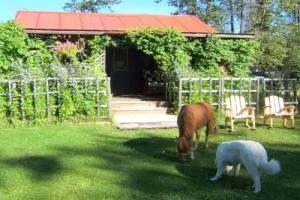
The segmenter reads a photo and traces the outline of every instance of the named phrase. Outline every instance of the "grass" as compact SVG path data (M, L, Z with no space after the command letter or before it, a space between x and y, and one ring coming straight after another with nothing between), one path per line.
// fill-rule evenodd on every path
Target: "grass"
M236 132L231 133L221 129L219 134L210 138L210 147L205 150L202 137L194 160L186 163L180 163L177 159L175 138L178 134L176 129L170 130L144 130L124 131L118 130L106 125L68 125L7 129L2 129L0 133L0 199L94 199L210 199L290 199L300 199L300 124L298 119L296 129L285 129L281 127L281 121L275 122L275 128L269 129L261 125L254 131L249 130L240 125L236 126ZM219 142L238 139L251 139L261 142L268 150L269 158L275 158L281 162L283 171L277 176L262 176L262 193L254 194L250 186L253 183L243 167L240 176L234 177L226 175L216 183L208 181L210 177L214 176L216 169L214 161L216 147Z

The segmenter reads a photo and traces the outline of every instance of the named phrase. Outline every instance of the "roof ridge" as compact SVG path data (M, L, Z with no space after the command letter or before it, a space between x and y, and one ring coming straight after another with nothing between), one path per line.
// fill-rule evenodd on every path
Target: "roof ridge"
M77 12L59 11L43 11L41 10L37 11L23 10L19 10L15 12L19 13L24 12L24 13L28 12L26 13L53 13L71 14L76 14L93 15L117 15L128 16L126 15L133 16L138 15L155 16L165 16L170 17L175 16L186 17L191 16L195 16L197 15L182 14L178 15L170 14L160 14L138 13L103 13L105 12L99 13L93 13Z

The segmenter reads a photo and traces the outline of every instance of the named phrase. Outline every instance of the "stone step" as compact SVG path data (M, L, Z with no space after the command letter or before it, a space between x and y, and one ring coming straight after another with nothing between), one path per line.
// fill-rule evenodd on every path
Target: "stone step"
M177 128L177 123L175 122L159 122L139 123L135 123L131 122L133 123L118 123L116 124L117 128L122 129L143 129L164 128Z

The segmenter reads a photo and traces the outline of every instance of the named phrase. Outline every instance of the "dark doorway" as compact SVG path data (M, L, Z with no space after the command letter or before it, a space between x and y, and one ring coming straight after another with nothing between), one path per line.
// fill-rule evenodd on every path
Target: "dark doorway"
M116 48L110 47L112 48L107 48L106 53L106 72L111 79L111 90L114 95L128 95L135 94L133 95L142 94L146 94L146 84L145 71L149 70L153 71L157 68L157 64L155 63L154 59L133 47L129 48L119 48L121 47Z

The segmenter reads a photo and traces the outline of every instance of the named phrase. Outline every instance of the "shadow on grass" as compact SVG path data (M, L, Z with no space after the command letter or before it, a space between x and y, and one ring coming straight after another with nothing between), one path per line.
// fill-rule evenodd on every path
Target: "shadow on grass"
M220 190L225 190L230 193L235 193L228 196L226 195L218 198L222 199L235 196L241 198L246 194L245 198L264 199L264 198L283 199L290 195L297 198L292 199L297 199L300 195L297 191L298 187L292 188L288 186L290 183L299 184L300 180L300 176L297 163L300 163L300 145L294 144L264 144L266 147L269 154L269 159L273 158L278 159L281 163L283 170L279 175L271 176L262 176L262 185L263 191L260 196L255 196L251 187L252 181L244 167L242 167L241 174L240 176L234 177L230 175L225 175L217 182L210 182L209 178L213 177L216 173L216 169L214 161L215 157L216 144L211 144L209 149L200 146L196 153L195 160L184 163L179 162L176 156L175 144L171 139L155 137L148 138L139 138L130 140L124 143L127 146L134 149L148 157L165 161L174 166L180 175L183 175L176 178L170 177L169 183L171 183L170 190L176 189L178 193L180 190L172 185L177 178L181 180L181 185L189 184L192 185L197 184L201 191L205 194L209 195L209 191L213 190L217 192ZM147 181L146 175L142 175L142 177L137 177ZM140 189L147 188L147 185L139 185ZM212 193L209 199L213 199L213 195ZM190 191L193 195L194 188ZM237 135L242 135L245 133L240 133ZM167 152L164 154L160 153L162 152ZM147 189L145 192L149 192Z
M116 188L126 188L125 190L115 191L108 191L115 194L107 197L113 199L120 195L124 195L124 199L242 199L299 199L299 187L300 177L299 173L300 157L300 147L295 144L265 144L270 155L281 162L283 167L283 172L276 176L267 176L262 178L262 193L258 195L254 195L250 187L252 182L244 168L242 168L240 177L232 177L227 175L217 182L212 182L209 180L216 172L215 161L215 151L218 144L210 143L208 150L204 147L202 138L202 142L195 154L195 160L184 163L180 163L177 156L175 139L164 137L144 137L129 139L125 137L109 136L104 137L100 135L92 139L94 142L87 146L74 146L66 144L59 146L51 146L55 156L26 156L13 159L5 160L5 163L15 167L21 167L31 172L33 179L42 180L46 180L57 174L65 172L63 165L71 163L67 170L72 172L72 176L83 176L91 179L91 176L96 177L97 183L91 180L91 184L97 184L101 187L106 187L101 184L112 185ZM87 194L96 197L103 197L103 191L93 190L87 190ZM86 168L84 171L78 168Z
M5 163L13 167L21 167L31 172L31 175L32 179L37 180L45 180L49 179L54 175L61 172L63 169L62 165L60 163L57 159L57 158L49 156L27 156L23 157L6 160Z
M145 155L146 156L166 161L177 162L178 158L176 150L176 141L175 139L159 137L150 137L148 138L137 138L129 140L124 143L125 146L130 148Z

